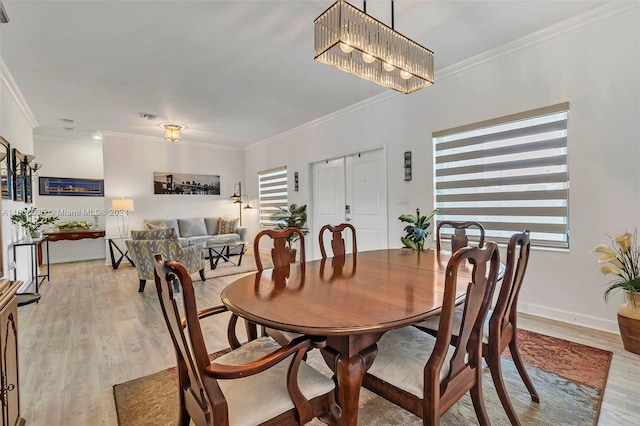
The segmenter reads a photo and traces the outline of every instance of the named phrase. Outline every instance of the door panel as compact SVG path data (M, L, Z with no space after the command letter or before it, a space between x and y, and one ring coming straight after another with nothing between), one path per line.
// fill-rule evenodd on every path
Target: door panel
M345 163L346 183L346 200L351 212L346 215L346 219L356 228L358 249L364 251L379 249L388 247L387 234L387 224L386 169L384 159L384 151L381 149L348 156Z
M344 158L319 162L312 165L312 173L313 183L312 228L311 233L306 240L307 247L313 247L313 254L314 258L320 258L320 252L318 238L319 232L321 227L327 224L335 225L344 222L345 218L345 165ZM327 233L325 237L325 247L330 247L330 238Z

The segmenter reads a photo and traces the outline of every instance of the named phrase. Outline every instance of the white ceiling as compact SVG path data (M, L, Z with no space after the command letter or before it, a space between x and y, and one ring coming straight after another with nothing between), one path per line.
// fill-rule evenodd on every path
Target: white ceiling
M44 1L4 0L10 23L2 25L0 54L28 103L39 125L36 134L77 138L86 137L98 130L162 137L161 122L176 122L187 126L182 140L241 147L266 139L340 109L389 90L313 60L313 20L332 4L332 0L176 1ZM583 0L439 1L396 0L395 5L395 29L435 52L436 84L439 70L600 6L608 2ZM369 1L366 8L369 14L390 25L390 1ZM61 119L74 119L75 130L66 132ZM156 122L140 118L138 112L158 114ZM428 88L414 94L400 96L428 96Z

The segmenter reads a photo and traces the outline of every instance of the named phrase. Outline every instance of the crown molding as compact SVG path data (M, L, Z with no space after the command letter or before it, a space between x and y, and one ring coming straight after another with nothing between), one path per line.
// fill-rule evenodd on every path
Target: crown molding
M545 41L580 28L609 18L636 8L640 7L640 1L611 1L610 2L594 9L518 39L436 71L437 81L441 80L511 53ZM356 111L402 94L390 90L366 99L289 130L252 144L244 148L245 152L280 140L292 135L320 125Z
M40 127L26 100L22 94L13 77L2 57L0 55L0 73L2 80L6 85L11 95L17 104L32 128Z
M205 143L204 142L190 141L182 138L181 141L177 143L165 141L164 137L134 134L123 132L105 131L101 130L103 137L103 142L105 136L111 136L134 139L145 141L161 142L163 143L199 147L203 148L232 151L242 151L242 148L227 146Z
M438 71L438 81L506 55L526 48L581 28L631 10L640 7L640 2L634 1L613 1L584 13L518 39L490 50L474 56L442 69Z
M58 136L40 135L34 133L34 142L57 143L68 143L85 145L90 144L102 145L102 140L97 140L91 137L86 139L78 138L70 138Z
M264 146L305 130L310 129L343 116L373 105L402 94L390 90L369 98L328 114L317 119L310 121L299 126L252 144L245 147L244 150L246 152L261 146Z

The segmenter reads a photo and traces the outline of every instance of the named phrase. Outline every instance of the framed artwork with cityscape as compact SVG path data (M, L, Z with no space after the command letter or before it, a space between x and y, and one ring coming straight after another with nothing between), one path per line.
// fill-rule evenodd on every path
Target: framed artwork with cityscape
M39 195L66 196L104 196L104 179L69 178L53 177L39 177Z
M220 195L220 175L211 175L189 174L179 173L153 172L154 194L179 194L202 195Z

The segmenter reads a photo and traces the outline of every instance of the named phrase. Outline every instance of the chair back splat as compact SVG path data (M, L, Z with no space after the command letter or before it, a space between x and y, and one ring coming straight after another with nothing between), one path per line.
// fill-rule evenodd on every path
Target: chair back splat
M300 263L305 264L305 241L303 232L297 228L288 228L281 230L264 230L258 233L254 240L254 254L257 268L259 272L264 270L260 257L259 244L261 238L267 236L273 239L273 247L271 251L272 260L275 268L289 267L291 260L290 253L287 246L287 241L295 234L299 240L300 250Z
M319 236L319 242L321 253L323 259L327 258L324 242L324 232L328 231L332 233L331 247L333 252L333 257L344 256L346 253L346 245L342 234L345 229L350 229L352 238L352 253L357 254L356 232L354 227L351 224L343 223L335 226L329 225L325 225L320 229Z
M454 229L454 233L451 238L451 253L455 253L460 248L468 246L469 242L466 230L471 227L475 227L479 229L479 238L478 247L482 247L485 239L485 231L483 226L479 222L471 221L459 222L461 221L439 221L436 228L436 248L439 253L441 249L441 228L444 226L450 226Z

